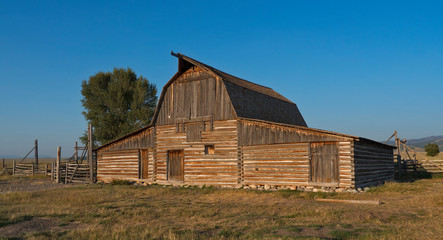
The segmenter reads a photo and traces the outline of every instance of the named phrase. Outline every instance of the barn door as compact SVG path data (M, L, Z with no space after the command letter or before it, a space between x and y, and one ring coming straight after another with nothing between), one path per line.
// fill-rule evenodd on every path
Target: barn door
M168 151L168 180L171 181L183 181L184 179L184 167L183 150L172 150Z
M149 167L148 158L148 149L142 149L140 150L141 164L141 179L147 179L148 177L148 165Z
M339 179L339 175L338 166L339 159L338 142L321 142L319 143L310 143L310 150L311 153L310 158L310 181L316 183L337 183Z

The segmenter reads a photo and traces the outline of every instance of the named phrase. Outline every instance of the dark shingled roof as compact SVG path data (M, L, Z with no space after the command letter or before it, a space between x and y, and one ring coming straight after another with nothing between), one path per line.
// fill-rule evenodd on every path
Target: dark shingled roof
M205 64L179 53L171 53L176 57L208 71L220 77L223 81L232 103L235 111L238 117L262 120L280 123L302 126L307 127L307 125L297 106L297 105L270 88L256 84L229 74Z

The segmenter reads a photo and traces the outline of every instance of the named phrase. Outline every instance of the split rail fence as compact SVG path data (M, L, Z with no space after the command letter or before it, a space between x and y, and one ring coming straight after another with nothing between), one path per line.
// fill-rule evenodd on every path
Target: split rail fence
M48 165L44 164L45 165L38 165L34 163L16 163L14 160L13 165L13 175L43 175L49 175L47 174L51 172L48 171Z

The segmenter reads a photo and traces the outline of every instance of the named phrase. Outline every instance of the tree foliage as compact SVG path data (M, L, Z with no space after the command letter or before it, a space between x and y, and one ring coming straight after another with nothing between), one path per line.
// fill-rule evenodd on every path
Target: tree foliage
M440 153L438 145L434 143L430 143L426 145L425 144L424 150L425 148L426 154L427 156L431 156L432 157L436 156Z
M100 72L92 76L87 80L82 81L82 88L81 92L84 98L81 101L85 111L82 112L86 119L94 128L93 135L95 142L99 144L104 144L108 142L149 124L154 113L157 100L157 90L155 85L150 83L147 79L141 76L138 77L130 68L125 69L121 68L114 68L113 72ZM84 143L87 139L87 133L81 139Z

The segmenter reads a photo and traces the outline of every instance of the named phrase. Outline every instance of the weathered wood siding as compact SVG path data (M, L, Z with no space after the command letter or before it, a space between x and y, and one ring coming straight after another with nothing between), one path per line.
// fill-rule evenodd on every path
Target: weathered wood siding
M354 144L355 177L355 187L363 187L373 185L375 186L388 180L394 180L394 172L393 149L382 145L364 141L355 141Z
M306 186L308 185L309 172L309 150L308 143L294 143L290 144L277 144L267 145L245 146L242 147L243 174L243 183L247 185L266 185L264 184L275 185Z
M239 170L237 154L237 120L228 120L226 121L214 121L212 131L209 125L211 123L206 121L206 125L201 133L201 142L187 142L186 137L186 132L177 132L176 125L165 125L156 127L157 150L156 157L156 179L159 183L167 181L167 156L168 150L184 150L184 184L207 184L218 185L237 184ZM205 154L205 145L214 145L214 154Z
M128 150L124 151L99 152L97 152L97 180L106 182L115 179L135 180L139 178L139 150Z
M248 146L242 146L240 151L242 168L242 183L246 185L260 185L295 186L320 186L323 184L315 183L310 181L310 150L310 142L303 143L271 144ZM331 187L350 188L354 186L353 177L353 173L351 155L351 141L337 142L338 148L338 183L327 185Z
M98 152L116 151L129 150L141 149L152 148L155 146L155 132L154 127L150 127L138 133L119 140L105 147L100 149Z
M184 73L167 88L164 99L161 104L156 125L170 125L175 124L177 119L204 117L213 116L214 120L220 120L235 119L235 114L231 102L222 81L209 73L197 67L193 67Z
M338 141L349 138L340 137L335 135L322 133L317 132L299 128L263 122L247 120L239 120L238 132L239 144L241 146L249 146L263 144L293 143L298 142L330 141Z
M353 140L349 140L347 141L343 141L339 142L339 187L342 188L351 188L355 187L355 178L353 154Z

